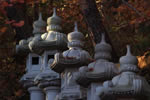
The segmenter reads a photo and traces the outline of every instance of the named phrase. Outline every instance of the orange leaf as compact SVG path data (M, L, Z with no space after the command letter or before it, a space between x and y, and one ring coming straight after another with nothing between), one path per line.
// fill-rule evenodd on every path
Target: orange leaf
M17 96L22 96L23 92L21 89L15 92L16 97Z
M7 27L2 27L0 30L0 32L4 33L5 31L6 33Z
M44 3L48 0L42 0L42 3Z
M24 21L22 20L17 23L13 23L12 25L18 27L22 27L24 25Z

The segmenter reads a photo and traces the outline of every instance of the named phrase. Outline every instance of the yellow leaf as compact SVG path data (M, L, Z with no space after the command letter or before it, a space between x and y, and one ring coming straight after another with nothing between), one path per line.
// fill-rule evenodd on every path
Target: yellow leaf
M42 3L44 3L48 0L42 0Z

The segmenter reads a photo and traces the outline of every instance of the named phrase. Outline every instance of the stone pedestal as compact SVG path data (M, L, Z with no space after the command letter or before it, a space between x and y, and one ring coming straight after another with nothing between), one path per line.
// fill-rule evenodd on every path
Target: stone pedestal
M132 98L118 98L115 100L136 100L138 99Z
M44 90L46 94L46 100L55 100L57 95L58 95L60 91L60 87L46 87Z
M96 93L96 88L103 85L101 84L103 83L99 82L97 83L91 83L91 84L88 88L88 93L87 97L88 99L86 100L100 100L98 95Z
M44 95L43 91L39 88L35 86L36 87L32 87L28 88L29 94L30 92L30 100L44 100Z

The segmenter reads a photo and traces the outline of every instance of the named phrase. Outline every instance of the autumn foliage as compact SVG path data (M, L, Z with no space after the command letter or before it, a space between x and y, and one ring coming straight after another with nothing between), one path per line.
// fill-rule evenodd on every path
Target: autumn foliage
M40 12L42 12L45 22L47 18L52 15L52 8L56 6L58 15L62 17L63 21L62 28L63 26L63 32L67 34L73 30L73 25L74 21L78 21L79 25L79 29L85 35L85 39L86 45L85 49L89 51L92 56L93 54L93 45L90 37L90 33L86 24L83 16L81 12L78 0L0 0L0 100L27 100L29 95L19 82L19 80L25 71L25 59L18 59L15 55L15 47L19 40L25 38L25 39L32 35L32 24L34 20L37 20L38 14ZM125 54L126 47L127 43L132 45L132 50L133 54L137 56L139 61L139 65L143 68L147 68L146 70L147 72L150 67L150 26L150 0L95 0L100 13L102 17L103 23L109 35L113 45L118 55L121 56ZM149 80L150 78L149 73L148 75L145 69L140 72L144 76Z

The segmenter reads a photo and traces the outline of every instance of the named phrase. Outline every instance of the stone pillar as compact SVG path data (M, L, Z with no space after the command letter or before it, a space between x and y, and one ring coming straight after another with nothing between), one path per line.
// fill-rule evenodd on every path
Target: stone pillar
M76 22L75 25L74 31L68 34L68 46L69 50L64 51L63 53L59 53L55 54L55 58L53 64L51 66L52 70L61 74L61 92L59 98L61 100L74 100L83 99L85 95L83 95L83 90L75 81L76 74L78 71L79 67L84 66L82 65L87 65L90 61L91 58L88 52L82 49L83 45L83 43L82 41L84 37L82 33L78 31L77 24Z
M20 81L24 86L25 87L27 88L30 94L30 100L44 100L44 92L34 84L34 79L41 71L40 67L41 68L42 63L41 60L42 62L41 56L38 55L31 50L29 44L31 41L40 39L41 33L45 32L46 23L42 20L42 16L43 15L39 14L39 19L33 23L33 31L34 37L31 37L26 40L22 40L18 43L20 44L16 46L16 50L18 55L24 55L25 58L26 56L26 72L20 80Z
M79 69L79 73L77 73L76 80L76 82L82 86L87 87L88 89L87 93L87 97L88 99L86 100L98 100L100 99L98 95L96 95L96 89L97 87L101 87L102 86L104 81L106 80L110 80L112 77L116 75L118 71L117 72L117 68L114 63L108 61L111 59L111 50L112 50L110 45L105 42L105 38L103 33L102 35L102 38L100 43L96 44L95 49L95 51L94 62L90 63L88 66L84 66Z
M56 14L56 10L54 7L53 15L47 19L47 32L43 34L42 34L40 38L35 38L37 39L33 40L29 43L30 49L38 54L42 55L42 62L41 69L42 71L35 77L34 81L36 85L38 85L39 88L43 89L46 94L46 100L54 100L56 99L56 95L58 95L60 91L61 85L60 75L52 70L50 69L50 65L51 65L54 59L54 54L63 50L67 48L67 39L65 34L61 33L60 32L62 28L61 25L61 18Z
M60 88L58 87L46 87L44 90L46 94L46 100L55 100L57 95L59 94L60 90Z
M30 100L44 100L44 96L43 91L39 88L35 86L36 87L32 87L28 88L28 90L30 94Z

